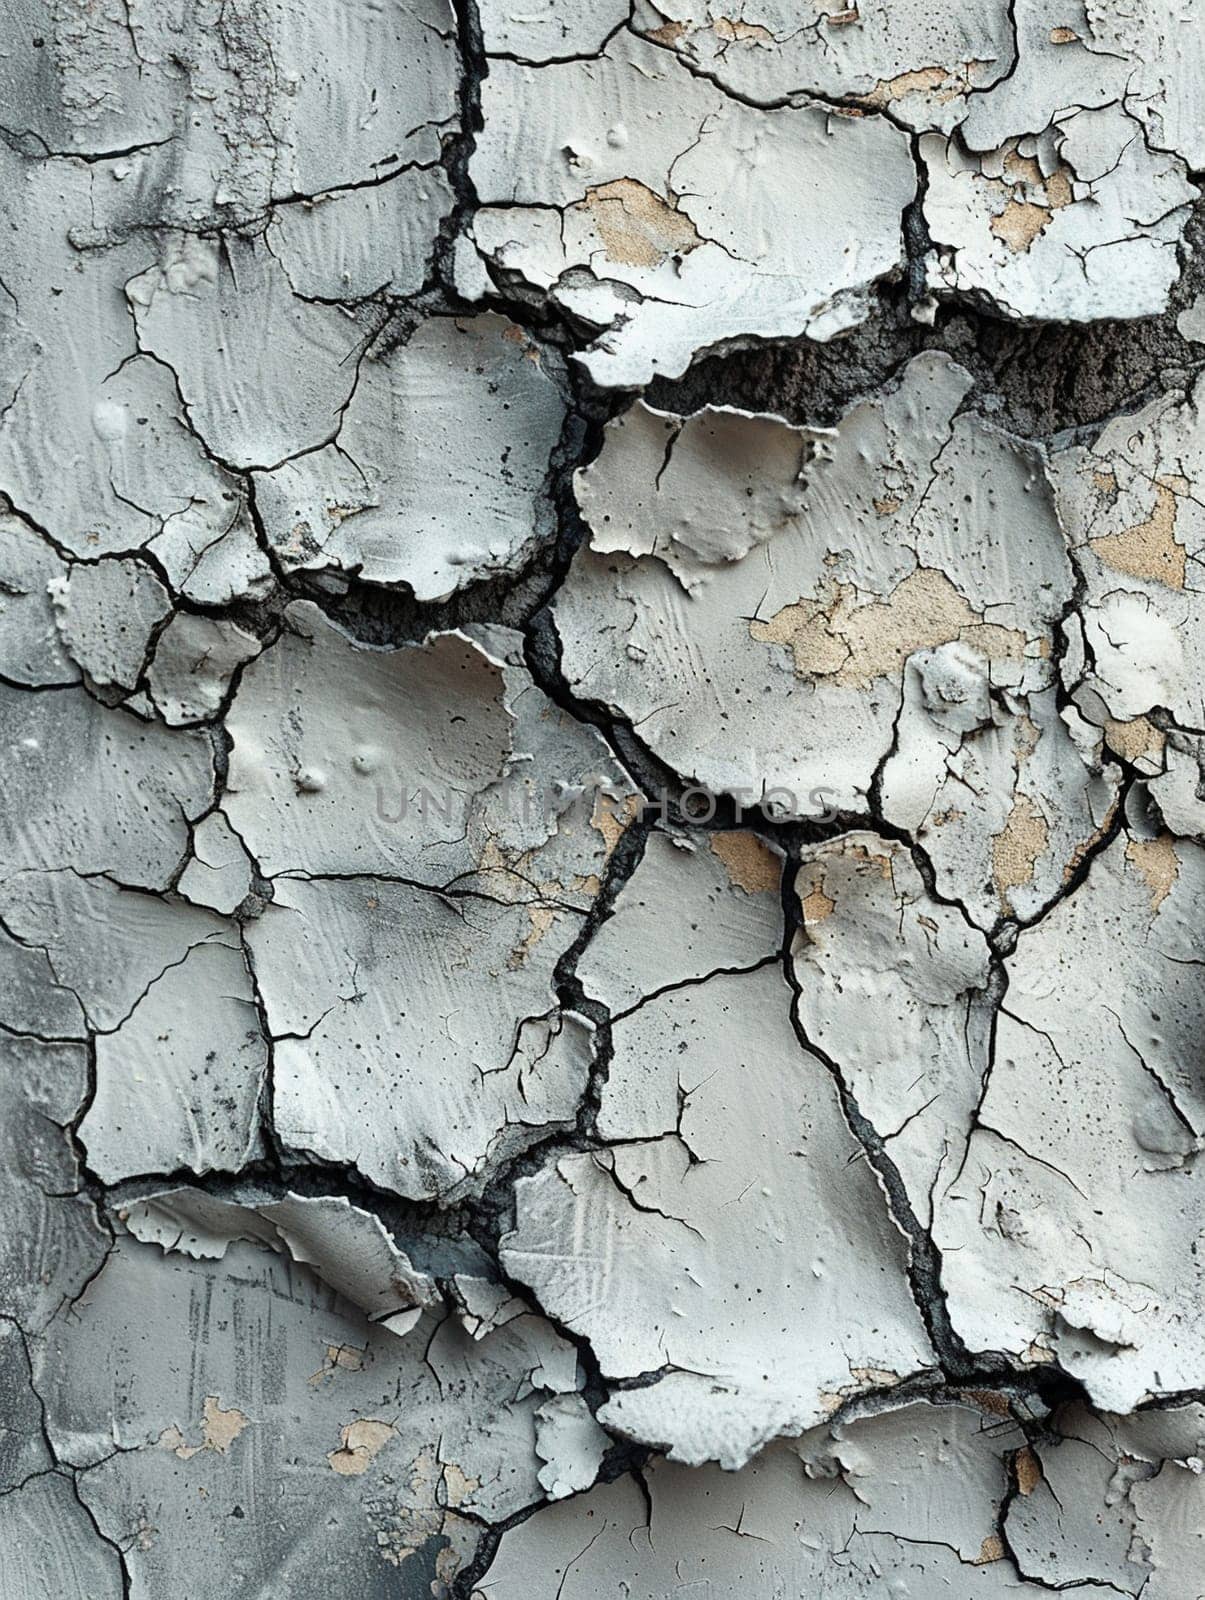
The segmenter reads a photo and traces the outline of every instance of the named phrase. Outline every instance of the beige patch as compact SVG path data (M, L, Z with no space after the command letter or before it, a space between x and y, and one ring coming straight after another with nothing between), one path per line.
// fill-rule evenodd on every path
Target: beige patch
M807 895L800 901L805 923L812 925L826 920L836 908L836 902L826 894L821 886L814 884Z
M1052 44L1061 45L1078 42L1080 37L1076 31L1069 27L1061 26L1050 29L1049 39Z
M826 603L803 600L783 608L768 621L752 621L749 626L753 640L790 647L799 676L824 677L837 684L865 688L876 678L898 675L910 654L958 639L973 645L990 660L1019 659L1024 656L1025 638L1021 633L983 622L942 571L921 567L902 581L887 600L857 605L852 585L836 585Z
M710 837L710 849L725 865L730 882L747 893L776 893L780 886L781 862L771 849L751 832L743 830L736 832L713 833Z
M234 1408L223 1409L215 1396L207 1396L203 1405L202 1433L205 1447L225 1455L231 1445L248 1425L249 1419L240 1411Z
M620 839L640 809L641 801L640 796L630 795L619 802L612 796L600 791L596 794L591 819L591 826L603 837L605 857L609 859Z
M1119 487L1115 472L1110 468L1094 468L1091 473L1092 480L1098 491L1115 497Z
M1008 180L1016 184L1041 185L1043 180L1041 167L1035 157L1022 155L1014 148L1008 151L1003 158L1002 169Z
M1165 734L1145 717L1141 716L1124 722L1106 719L1104 729L1105 740L1110 750L1123 759L1135 765L1143 764L1150 775L1159 770L1165 744Z
M1022 1496L1029 1496L1042 1480L1043 1474L1039 1460L1030 1447L1025 1446L1017 1453L1014 1463L1018 1489Z
M343 1427L340 1434L340 1448L327 1454L327 1460L332 1469L341 1476L361 1475L395 1432L393 1425L372 1419L362 1419Z
M1110 828L1120 802L1119 797L1115 797L1102 823L1090 838L1077 845L1063 871L1063 883L1069 882L1081 863Z
M225 1455L233 1443L249 1424L249 1418L236 1408L223 1409L217 1396L206 1396L203 1403L201 1428L202 1444L193 1446L188 1445L178 1427L174 1423L159 1435L158 1442L161 1447L172 1450L180 1460L188 1460L207 1449Z
M1059 210L1071 204L1074 198L1070 174L1066 169L1059 168L1044 180L1047 203L1052 209Z
M881 516L891 516L900 509L902 502L899 498L893 495L887 495L880 498L875 498L872 503L877 514Z
M1003 240L1014 254L1027 252L1035 240L1052 219L1053 211L1047 207L1010 197L1001 213L991 219L990 230L995 236Z
M443 1482L445 1490L446 1504L451 1507L456 1508L463 1506L480 1486L480 1479L469 1476L455 1463L446 1463L443 1468Z
M647 39L656 44L673 47L687 31L686 24L680 21L670 21L644 35Z
M1174 537L1178 507L1177 494L1188 486L1180 477L1161 477L1155 480L1156 502L1151 515L1146 521L1120 533L1103 536L1089 540L1090 547L1103 563L1113 570L1142 580L1158 582L1172 588L1183 590L1186 576L1186 549Z
M908 71L887 80L880 80L865 98L867 104L879 107L914 93L932 93L942 89L948 83L950 75L946 69L937 65Z
M308 1379L310 1385L317 1385L340 1370L359 1371L363 1369L364 1350L350 1345L326 1345L324 1365Z
M868 850L864 845L853 843L846 843L841 846L842 854L877 871L880 877L889 882L893 877L893 864L890 856Z
M851 1375L859 1385L872 1385L876 1387L893 1387L901 1381L899 1374L891 1370L872 1367L850 1367Z
M1047 848L1049 841L1049 830L1045 819L1025 794L1014 797L1014 803L1004 827L992 842L992 872L1002 909L1007 915L1012 913L1010 891L1032 882L1037 861Z
M712 25L713 30L719 38L728 42L748 42L753 41L772 44L776 42L773 34L762 25L750 24L738 19L734 20L722 17L715 20Z
M619 264L641 268L656 268L672 255L686 255L703 242L690 219L637 180L622 178L587 191L584 203L591 213L608 259Z
M1127 843L1125 854L1127 863L1143 877L1150 892L1152 913L1157 912L1177 880L1180 864L1172 836L1166 833L1153 840L1132 839Z
M438 1551L435 1562L435 1570L436 1580L449 1587L461 1569L462 1561L459 1552L449 1545Z
M980 1566L989 1564L1002 1560L1005 1554L1005 1548L1001 1537L997 1534L992 1534L984 1537L979 1554L974 1560L973 1565Z
M556 914L554 908L533 904L527 907L530 928L522 942L511 951L508 957L507 965L509 970L516 971L524 965L532 952L555 924Z
M860 21L860 13L857 5L853 5L840 12L829 15L826 19L827 26L832 27L851 25Z

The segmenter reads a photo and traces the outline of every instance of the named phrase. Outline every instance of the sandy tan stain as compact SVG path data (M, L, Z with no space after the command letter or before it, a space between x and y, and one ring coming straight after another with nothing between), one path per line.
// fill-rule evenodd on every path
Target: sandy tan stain
M464 1505L480 1487L480 1479L466 1474L458 1464L449 1462L443 1464L442 1475L446 1503L449 1507L458 1508Z
M529 929L522 941L510 952L507 962L508 969L512 971L519 970L556 922L556 912L553 908L537 904L532 904L527 907L529 922Z
M1057 26L1050 30L1049 39L1052 44L1061 45L1079 42L1080 36L1074 29L1064 26Z
M673 47L687 31L686 23L679 21L670 21L655 29L648 31L644 36L654 44Z
M1007 151L1002 160L1002 169L1007 179L1014 184L1041 185L1043 181L1042 168L1035 157L1021 155L1016 148Z
M813 884L808 894L801 899L801 906L805 922L809 925L814 925L827 919L835 909L837 902L828 896L820 885Z
M879 107L914 93L933 93L941 90L949 81L951 75L947 69L937 64L907 71L887 80L880 80L865 98L867 105Z
M223 1408L217 1396L206 1396L203 1403L201 1428L202 1444L189 1446L180 1429L173 1423L159 1435L158 1442L161 1447L172 1450L180 1460L188 1460L206 1450L225 1455L234 1442L249 1424L249 1418L236 1408Z
M1075 847L1069 860L1063 870L1063 881L1068 884L1083 861L1110 829L1120 802L1120 796L1115 796L1101 824L1088 839L1083 841Z
M1104 731L1106 745L1118 756L1136 765L1145 763L1152 771L1157 771L1162 758L1166 740L1166 735L1143 715L1127 721L1105 720Z
M326 1378L335 1375L339 1370L352 1371L359 1371L363 1369L364 1350L350 1345L329 1345L325 1346L325 1357L323 1366L308 1379L309 1384L315 1386L321 1384Z
M1005 1554L1005 1550L1002 1538L994 1533L984 1537L979 1553L972 1565L980 1566L989 1564L1002 1560Z
M746 830L733 832L713 833L710 838L710 848L724 865L731 883L747 893L777 893L780 885L781 862L772 850L754 834Z
M1023 253L1030 249L1034 241L1053 218L1053 210L1032 202L1010 198L1001 213L992 217L989 226L992 233L1005 242L1012 253Z
M341 1443L338 1449L327 1454L328 1465L337 1473L346 1476L361 1476L395 1432L393 1425L374 1419L360 1419L342 1428L340 1435Z
M1127 530L1089 540L1090 547L1103 563L1113 570L1142 580L1158 582L1174 589L1184 589L1186 577L1186 548L1174 538L1178 506L1178 495L1189 487L1182 477L1160 477L1155 480L1156 502L1149 518Z
M1043 1476L1041 1465L1036 1455L1029 1446L1025 1446L1017 1454L1014 1460L1014 1468L1016 1475L1018 1489L1022 1496L1029 1497L1042 1480Z
M775 44L775 37L770 30L759 24L751 24L739 19L732 19L721 17L712 22L712 29L719 38L727 42L753 42Z
M881 516L890 516L897 512L902 504L901 498L890 494L873 500L873 506L877 514Z
M982 180L994 191L1007 197L1001 211L990 219L990 231L1004 242L1012 253L1028 253L1034 241L1052 221L1055 212L1071 204L1074 199L1070 169L1060 167L1047 176L1035 157L1021 154L1014 146L1005 153L1002 160L1003 178L986 177Z
M622 178L588 190L583 202L590 212L608 259L618 264L641 268L656 268L671 256L688 254L703 242L690 219L643 184L630 178Z
M999 896L1002 910L1007 914L1012 914L1010 892L1032 882L1037 862L1049 844L1049 829L1045 819L1027 795L1017 795L1004 827L992 842L992 874Z
M858 605L853 586L838 583L826 601L803 600L785 607L767 621L752 621L749 626L753 640L787 647L792 651L796 672L801 676L826 678L839 685L866 688L878 677L898 675L913 652L957 640L971 644L990 660L1021 659L1026 649L1023 633L983 621L944 573L932 568L919 568L902 581L887 599Z
M641 799L636 795L625 796L622 802L600 790L595 796L590 825L603 837L605 858L609 859L619 841L640 809Z
M889 1369L874 1367L855 1367L850 1368L851 1376L859 1386L870 1385L876 1387L893 1387L900 1383L901 1375Z
M1166 833L1153 840L1132 839L1127 844L1125 852L1126 861L1144 880L1150 893L1152 913L1157 912L1172 889L1178 877L1180 863L1172 836Z
M1044 185L1048 205L1055 210L1063 209L1073 202L1074 197L1069 169L1059 168L1044 179Z

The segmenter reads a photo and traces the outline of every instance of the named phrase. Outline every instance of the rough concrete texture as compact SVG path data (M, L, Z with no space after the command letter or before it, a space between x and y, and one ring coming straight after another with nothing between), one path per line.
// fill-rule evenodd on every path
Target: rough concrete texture
M1205 30L1193 0L953 0L939 11L885 0L341 0L6 0L0 40L0 720L0 1600L377 1600L994 1600L1050 1592L1194 1600L1205 1594L1205 1188L1205 689Z

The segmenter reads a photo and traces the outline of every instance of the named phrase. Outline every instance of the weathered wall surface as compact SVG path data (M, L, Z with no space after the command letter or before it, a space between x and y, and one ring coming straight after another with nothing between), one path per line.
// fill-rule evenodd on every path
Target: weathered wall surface
M0 824L0 1597L490 1600L1095 1595L1191 1600L1203 1592L1205 1109L1205 626L1203 202L1205 21L1195 0L955 0L938 11L879 0L596 1L5 0L0 48L0 676L6 785Z

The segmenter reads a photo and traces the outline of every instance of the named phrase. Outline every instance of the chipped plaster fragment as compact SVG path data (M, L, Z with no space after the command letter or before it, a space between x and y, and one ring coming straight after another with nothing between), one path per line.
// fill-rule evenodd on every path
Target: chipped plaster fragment
M1107 423L1090 446L1071 447L1053 456L1052 473L1060 516L1085 587L1084 638L1090 656L1081 684L1104 714L1088 712L1094 722L1130 722L1159 708L1169 714L1173 725L1193 730L1205 725L1205 699L1199 690L1205 661L1200 593L1192 575L1205 554L1205 514L1195 487L1205 456L1205 434L1200 423L1199 381L1191 392L1159 395L1132 415Z
M919 147L929 175L923 210L936 250L928 265L929 285L940 293L985 297L1002 314L1023 319L1088 321L1101 318L1151 315L1164 309L1179 272L1177 252L1197 192L1181 156L1148 145L1139 126L1119 103L1053 108L1048 122L1008 126L1008 135L993 145L923 133ZM1020 143L1035 152L1018 159L1018 135L1038 134Z
M237 671L260 652L260 641L233 623L177 612L159 637L146 679L151 695L168 726L185 726L210 719L221 707Z
M552 1501L588 1489L595 1482L605 1453L610 1443L609 1437L596 1423L583 1397L579 1394L556 1395L544 1402L536 1414L536 1451L545 1464L540 1468L539 1481Z
M932 643L964 641L983 657L994 684L1035 691L1050 684L1054 626L1072 587L1066 547L1039 457L958 408L970 378L945 357L921 356L910 363L898 387L853 407L832 432L798 428L772 417L710 410L685 419L637 408L609 426L601 456L577 478L577 497L592 534L590 548L580 550L554 605L568 683L631 720L651 749L685 778L746 800L786 790L799 814L863 807L877 765L890 752L905 668L912 654ZM806 676L793 672L798 650Z
M206 938L150 979L147 990L113 1032L96 1040L96 1093L79 1127L90 1165L107 1183L149 1172L236 1172L263 1152L259 1097L268 1067L269 1048L261 1032L245 959L230 931L214 918Z
M887 1144L914 1210L923 1223L928 1217L932 1187L946 1156L964 1146L987 1051L989 956L986 940L957 910L930 897L908 852L895 842L856 833L802 850L794 889L804 912L804 927L791 949L792 966L799 987L798 1014L806 1039L835 1060L856 1104Z
M953 1321L972 1347L1007 1349L1019 1358L1035 1342L1049 1349L1099 1403L1126 1410L1152 1388L1176 1390L1195 1368L1200 1348L1184 1309L1196 1292L1195 1229L1166 1209L1169 1183L1194 1187L1205 1116L1198 1087L1186 1069L1186 1041L1195 1035L1202 1006L1198 937L1187 911L1203 866L1197 846L1183 842L1144 849L1121 837L1093 859L1084 884L1023 934L1007 964L1009 984L997 1024L992 1065L962 1163L935 1198L935 1229ZM1136 935L1118 942L1118 920ZM1117 1172L1130 1173L1122 1195Z
M611 387L640 387L655 374L679 375L699 351L749 337L829 337L864 317L867 289L901 261L900 214L915 186L903 133L879 117L832 117L818 106L778 103L772 110L731 97L664 46L622 29L596 55L542 65L495 57L483 85L484 128L471 157L471 174L481 205L472 225L477 246L496 273L514 274L597 328L598 336L580 358L595 382ZM708 36L719 50L759 49L756 41L721 38L708 24ZM805 173L802 186L785 174Z
M565 414L552 354L533 351L514 323L491 312L473 318L434 317L424 321L401 347L365 357L353 393L341 413L337 440L256 474L256 498L269 540L281 564L289 571L323 569L353 572L374 583L406 583L420 600L442 600L463 586L521 564L552 524L545 485ZM455 468L432 474L432 461L447 462L449 440L471 435L472 449L455 452Z
M48 587L55 614L55 622L67 651L97 685L134 689L144 673L153 634L171 612L171 602L161 583L146 564L134 559L111 558L90 565L76 564L65 577L52 579Z
M1183 338L1195 343L1205 343L1205 294L1198 294L1190 304L1177 316L1177 329Z
M969 93L990 84L1003 73L1012 49L1005 17L996 10L958 2L937 16L918 11L903 12L882 0L861 0L855 5L828 0L804 11L769 0L727 16L708 0L658 0L657 6L638 6L636 27L643 36L677 52L684 61L735 96L763 103L813 95L828 100L893 105L909 125L951 127L965 115Z
M251 890L253 869L244 846L221 812L215 811L201 820L193 830L192 855L179 879L178 892L192 903L226 915L231 914L244 902Z
M179 1251L198 1259L221 1259L234 1239L253 1240L308 1266L373 1321L400 1335L410 1332L425 1308L438 1304L440 1297L431 1276L416 1270L379 1220L340 1196L305 1196L289 1192L281 1199L247 1203L222 1201L200 1190L176 1189L153 1194L125 1209L124 1224L137 1239L160 1244L165 1252Z

